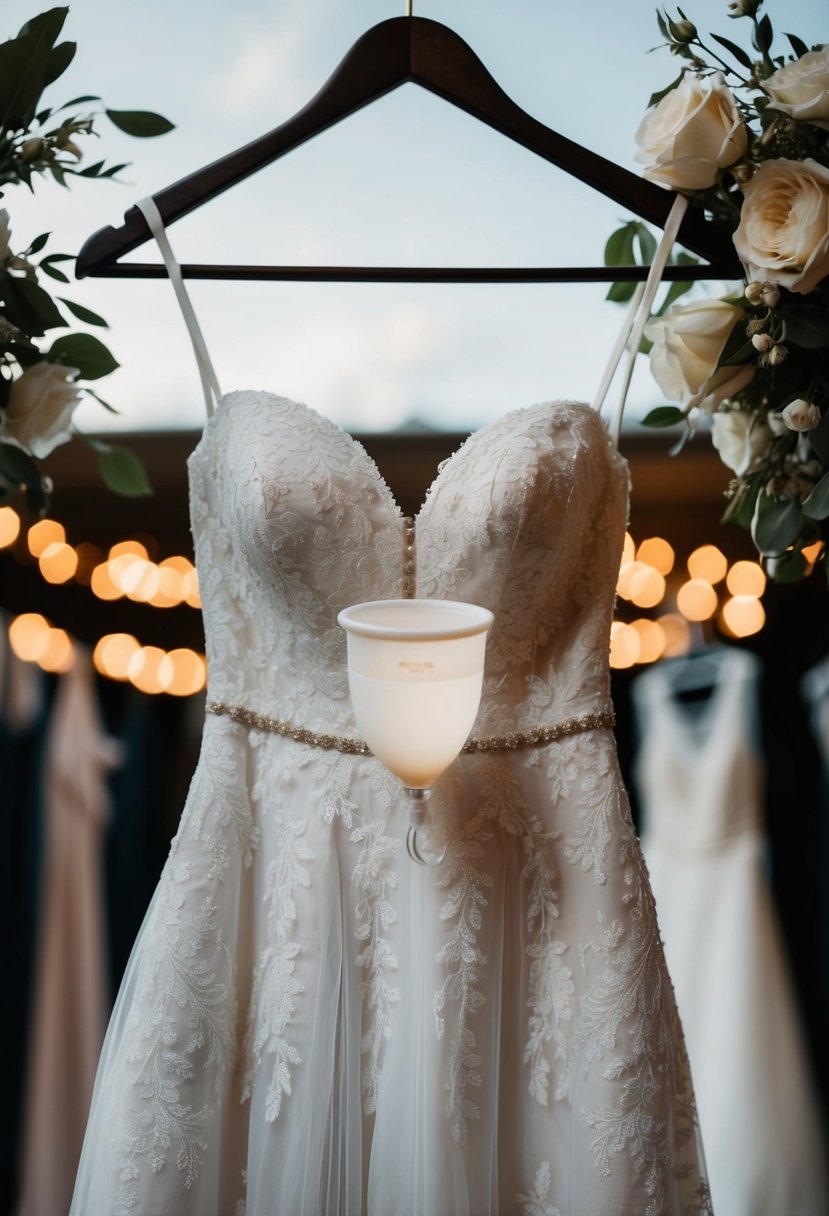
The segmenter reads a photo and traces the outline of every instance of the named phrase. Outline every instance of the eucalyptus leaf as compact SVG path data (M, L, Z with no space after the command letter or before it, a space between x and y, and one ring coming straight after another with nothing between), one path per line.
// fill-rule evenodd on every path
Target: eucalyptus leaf
M677 425L686 421L685 413L677 406L666 405L656 407L649 412L642 421L642 425L657 428L662 428Z
M829 473L826 473L817 483L803 503L803 511L805 515L814 520L822 520L829 517Z
M16 486L39 487L41 483L41 476L34 462L30 456L17 446L6 443L0 442L0 476L4 477L10 484Z
M606 243L604 253L604 266L630 265L633 261L634 223L627 223L612 233Z
M67 366L77 368L82 379L94 380L107 375L116 369L119 365L107 348L94 336L87 334L70 334L59 337L52 345L48 353L50 359L59 361Z
M801 551L795 551L770 560L767 564L768 571L775 582L782 584L800 582L806 574L807 562Z
M678 87L681 83L686 69L683 69L679 76L670 84L664 88L651 94L648 103L648 108L655 106L668 94Z
M28 129L44 86L44 77L47 58L52 45L39 32L34 32L0 44L0 129Z
M763 492L758 496L751 528L752 536L757 547L764 555L779 557L799 537L802 521L802 512L800 502L795 498L773 498Z
M119 446L112 446L109 451L99 456L98 465L102 480L112 491L126 497L140 497L152 494L152 489L143 466L138 457L127 449Z
M107 109L106 114L116 127L128 134L138 138L154 137L164 134L174 129L174 125L161 115L147 111L119 111Z
M96 313L89 309L66 298L58 297L61 301L77 319L89 324L104 327L108 327L107 321Z
M636 282L633 280L625 280L613 283L609 289L605 298L611 302L620 303L624 303L630 300L634 295L636 288Z
M754 45L761 54L767 55L773 40L773 29L771 21L767 14L756 24L753 32L752 39Z
M98 95L83 95L67 102L58 108L57 112L90 102L102 100Z

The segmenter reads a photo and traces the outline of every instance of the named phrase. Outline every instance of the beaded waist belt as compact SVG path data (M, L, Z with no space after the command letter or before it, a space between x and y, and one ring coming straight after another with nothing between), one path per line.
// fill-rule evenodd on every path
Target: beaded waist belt
M463 754L519 749L524 747L543 746L580 733L614 727L615 718L612 707L580 715L555 724L522 731L513 731L485 738L468 740L462 749ZM221 701L209 701L206 706L207 712L221 716L226 716L243 725L283 736L310 746L350 754L367 756L372 754L367 744L356 738L316 732L285 720L261 714L241 706L230 705Z

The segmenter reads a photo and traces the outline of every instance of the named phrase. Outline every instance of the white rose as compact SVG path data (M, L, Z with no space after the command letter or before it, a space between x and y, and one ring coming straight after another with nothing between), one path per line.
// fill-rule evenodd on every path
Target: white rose
M786 65L775 72L761 84L770 97L769 108L782 113L797 121L808 122L829 131L829 45L803 55L800 59Z
M17 446L38 459L45 457L57 446L72 438L71 417L80 399L79 389L72 382L79 370L43 361L31 367L12 383L7 407L0 415L0 440Z
M782 411L782 418L789 429L798 432L805 432L814 429L819 423L821 419L820 411L816 405L803 399L796 399L789 403Z
M9 253L10 232L9 213L5 208L0 211L0 264L4 263Z
M749 411L716 412L713 418L712 441L723 463L734 471L737 476L742 476L765 456L771 445L773 435L763 416Z
M670 91L643 120L636 134L639 150L635 156L637 162L645 165L644 177L677 190L700 190L713 185L719 169L735 162L746 153L748 139L747 130L721 72L703 80L689 70L678 86Z
M745 188L740 222L733 238L737 253L747 270L747 277L780 284L794 292L807 295L829 272L829 170L812 158L796 161L780 158L767 161L759 168Z
M739 308L722 300L701 300L692 303L675 304L661 317L651 318L645 329L645 335L654 343L649 357L651 372L668 400L680 402L687 407L698 406L712 412L721 401L742 389L753 378L755 368L752 364L718 368L717 364L734 325L743 315Z

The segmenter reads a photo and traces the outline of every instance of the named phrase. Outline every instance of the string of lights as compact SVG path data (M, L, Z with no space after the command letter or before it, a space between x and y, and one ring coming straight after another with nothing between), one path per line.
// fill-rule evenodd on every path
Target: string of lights
M644 610L667 609L659 615L623 620L618 614L611 627L610 665L617 669L643 665L686 652L691 644L695 624L715 620L724 635L739 639L759 633L766 621L762 600L767 578L759 562L742 560L731 563L718 547L708 543L695 549L686 560L687 578L678 566L674 548L662 537L649 537L637 545L629 532L625 537L617 589L619 601ZM127 538L110 547L107 553L89 541L71 546L59 521L44 518L26 530L25 543L44 580L51 584L80 583L102 602L124 598L161 609L184 604L196 610L201 608L196 570L189 559L178 554L153 562L143 541ZM205 656L186 647L170 650L144 645L130 633L110 633L99 638L93 648L93 663L100 674L112 680L128 681L145 694L194 695L206 686ZM37 612L16 616L9 625L9 642L16 656L52 672L67 671L74 661L77 642ZM14 547L22 537L23 522L12 507L0 507L0 549ZM820 544L804 552L809 561L817 558Z

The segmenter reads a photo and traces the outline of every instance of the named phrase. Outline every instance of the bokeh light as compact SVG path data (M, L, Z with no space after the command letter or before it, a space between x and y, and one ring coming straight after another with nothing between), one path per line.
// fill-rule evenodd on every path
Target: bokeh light
M710 618L715 614L718 604L718 598L716 592L709 582L699 579L691 579L680 587L677 593L677 606L681 614L689 621L702 621Z
M687 568L692 580L697 581L704 581L714 585L725 577L728 567L728 563L723 553L715 546L711 544L706 544L693 551L687 562Z
M21 525L19 516L13 508L8 506L2 506L0 510L0 548L7 548L15 542L20 532Z
M735 595L724 603L722 610L722 620L728 631L736 638L748 637L760 631L765 623L765 611L761 602L755 596L741 595Z
M664 576L668 575L673 568L675 560L675 552L671 545L661 537L652 537L643 541L639 546L636 552L636 559L652 567Z
M764 593L766 586L766 575L759 563L752 561L743 560L737 562L729 569L726 580L726 586L733 596L750 596L759 597Z
M17 616L9 625L9 639L12 650L17 657L25 661L39 661L49 645L50 623L39 613L28 613Z
M63 543L66 539L65 531L62 525L54 520L46 518L37 522L29 528L27 536L28 548L33 557L38 558L48 546L54 543Z

